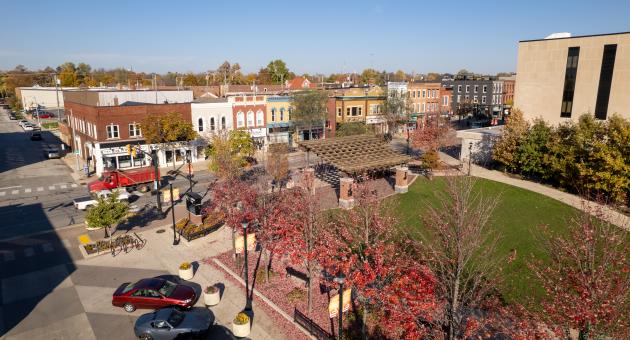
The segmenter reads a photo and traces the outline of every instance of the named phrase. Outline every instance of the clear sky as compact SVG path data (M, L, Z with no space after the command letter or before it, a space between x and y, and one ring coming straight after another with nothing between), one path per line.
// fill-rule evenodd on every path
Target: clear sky
M2 0L0 4L0 69L12 69L17 63L32 68L54 67L66 61L89 63L93 67L123 67L145 72L190 71L198 72L215 69L224 60L240 63L244 72L256 71L273 59L282 58L295 73L359 72L368 67L393 71L400 69L410 72L454 72L463 68L476 72L489 73L515 70L518 40L543 38L552 32L570 32L574 35L594 34L630 31L630 1L626 0L469 1L368 1L293 0L289 1L229 1L141 0L58 1Z

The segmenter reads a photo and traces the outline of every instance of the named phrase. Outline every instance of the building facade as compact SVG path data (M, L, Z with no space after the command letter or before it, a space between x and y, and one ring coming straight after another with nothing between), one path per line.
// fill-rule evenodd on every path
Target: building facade
M292 109L291 106L291 97L287 96L268 96L266 99L266 108L267 134L267 139L269 144L282 143L287 143L291 144L293 142L292 138L290 117Z
M198 134L202 138L208 142L210 142L214 135L227 132L233 129L233 120L232 105L226 98L218 98L214 99L208 98L204 98L191 103L191 115L193 128Z
M249 132L257 148L262 149L267 143L266 101L264 96L260 95L261 96L239 96L229 97L228 101L232 106L232 122L234 129L242 129Z
M436 113L440 112L441 106L440 94L441 86L440 82L414 82L408 84L408 94L410 99L410 103L412 108L412 112L419 116L424 116L428 113Z
M191 121L190 103L174 104L144 104L120 106L94 106L77 103L70 101L66 98L67 129L60 129L70 134L64 138L70 140L73 148L83 160L87 162L89 168L99 176L105 168L120 169L122 170L143 167L151 165L150 159L141 152L134 157L128 154L125 146L129 144L138 145L144 152L149 153L153 150L157 150L159 165L164 166L183 164L189 155L193 162L197 161L199 149L203 152L203 145L197 141L177 143L166 148L162 148L158 145L148 145L143 138L140 122L148 118L175 112L181 115L181 119Z
M384 129L387 125L383 116L382 111L383 105L386 100L386 93L378 86L371 87L342 89L334 90L333 97L335 101L336 123L341 124L351 122L362 122L366 124L374 125L377 132Z
M606 119L616 112L626 118L630 118L630 32L608 34L519 41L517 71L514 98L514 106L522 111L527 119L541 117L552 124L556 124L569 120L576 120L581 114L591 113L598 119Z
M484 116L496 123L496 121L502 117L504 109L504 81L491 77L482 77L473 79L457 79L450 81L445 85L452 86L452 108L453 112L460 112L463 107L468 107L472 109L473 115Z
M60 109L64 107L63 91L73 90L77 88L63 87L64 88L47 87L43 87L36 86L32 87L22 87L16 88L16 95L21 101L23 109L34 109L38 107L51 108L58 108Z

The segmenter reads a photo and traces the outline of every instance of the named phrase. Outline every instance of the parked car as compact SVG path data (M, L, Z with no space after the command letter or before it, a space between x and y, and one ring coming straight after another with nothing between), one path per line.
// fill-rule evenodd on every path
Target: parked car
M166 307L191 308L195 302L196 296L194 289L188 286L179 284L160 278L149 278L142 279L134 283L124 283L113 293L112 302L112 306L123 307L125 311L130 313L134 311L138 308L151 309L156 309Z
M38 117L41 119L50 118L54 117L51 113L45 112L41 112L43 113L39 113Z
M9 117L10 120L15 120L17 119L15 114L10 114Z
M26 120L20 120L18 123L19 126L22 127L25 125L23 124L30 123Z
M167 340L185 338L198 338L202 337L214 323L214 315L209 310L201 310L181 311L175 308L163 308L151 313L142 315L137 319L134 327L134 331L137 337L144 340Z
M117 200L122 201L128 201L129 195L124 188L121 190L117 189L110 190L103 190L95 192L90 196L80 197L73 200L73 203L76 209L81 210L85 210L90 207L96 205L98 201L98 198L107 198L113 194L114 192L118 192Z
M24 124L23 123L22 128L26 131L33 131L35 128L36 127L32 124L28 123Z
M50 147L48 147L43 149L44 155L47 159L56 159L60 158L60 152L58 148Z
M30 139L32 141L40 141L44 138L42 138L42 134L39 132L33 132L35 133L31 134Z

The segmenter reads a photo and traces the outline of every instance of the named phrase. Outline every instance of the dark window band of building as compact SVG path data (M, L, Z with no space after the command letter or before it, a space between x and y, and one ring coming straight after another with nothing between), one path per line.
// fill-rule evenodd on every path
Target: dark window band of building
M607 118L607 114L614 67L616 55L617 45L615 44L604 45L604 47L598 89L595 111L595 117L602 120Z
M580 47L571 47L568 49L567 64L565 74L564 88L562 101L561 112L560 116L564 118L570 118L572 110L574 93L578 64Z

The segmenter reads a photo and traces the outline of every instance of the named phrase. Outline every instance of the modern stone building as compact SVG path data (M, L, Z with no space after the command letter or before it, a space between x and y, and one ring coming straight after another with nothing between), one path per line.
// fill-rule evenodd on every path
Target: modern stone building
M570 119L575 120L583 113L592 113L599 119L605 119L616 113L630 119L630 32L570 37L554 37L546 39L519 41L518 59L514 101L514 106L522 110L527 119L541 117L549 122L556 124Z

